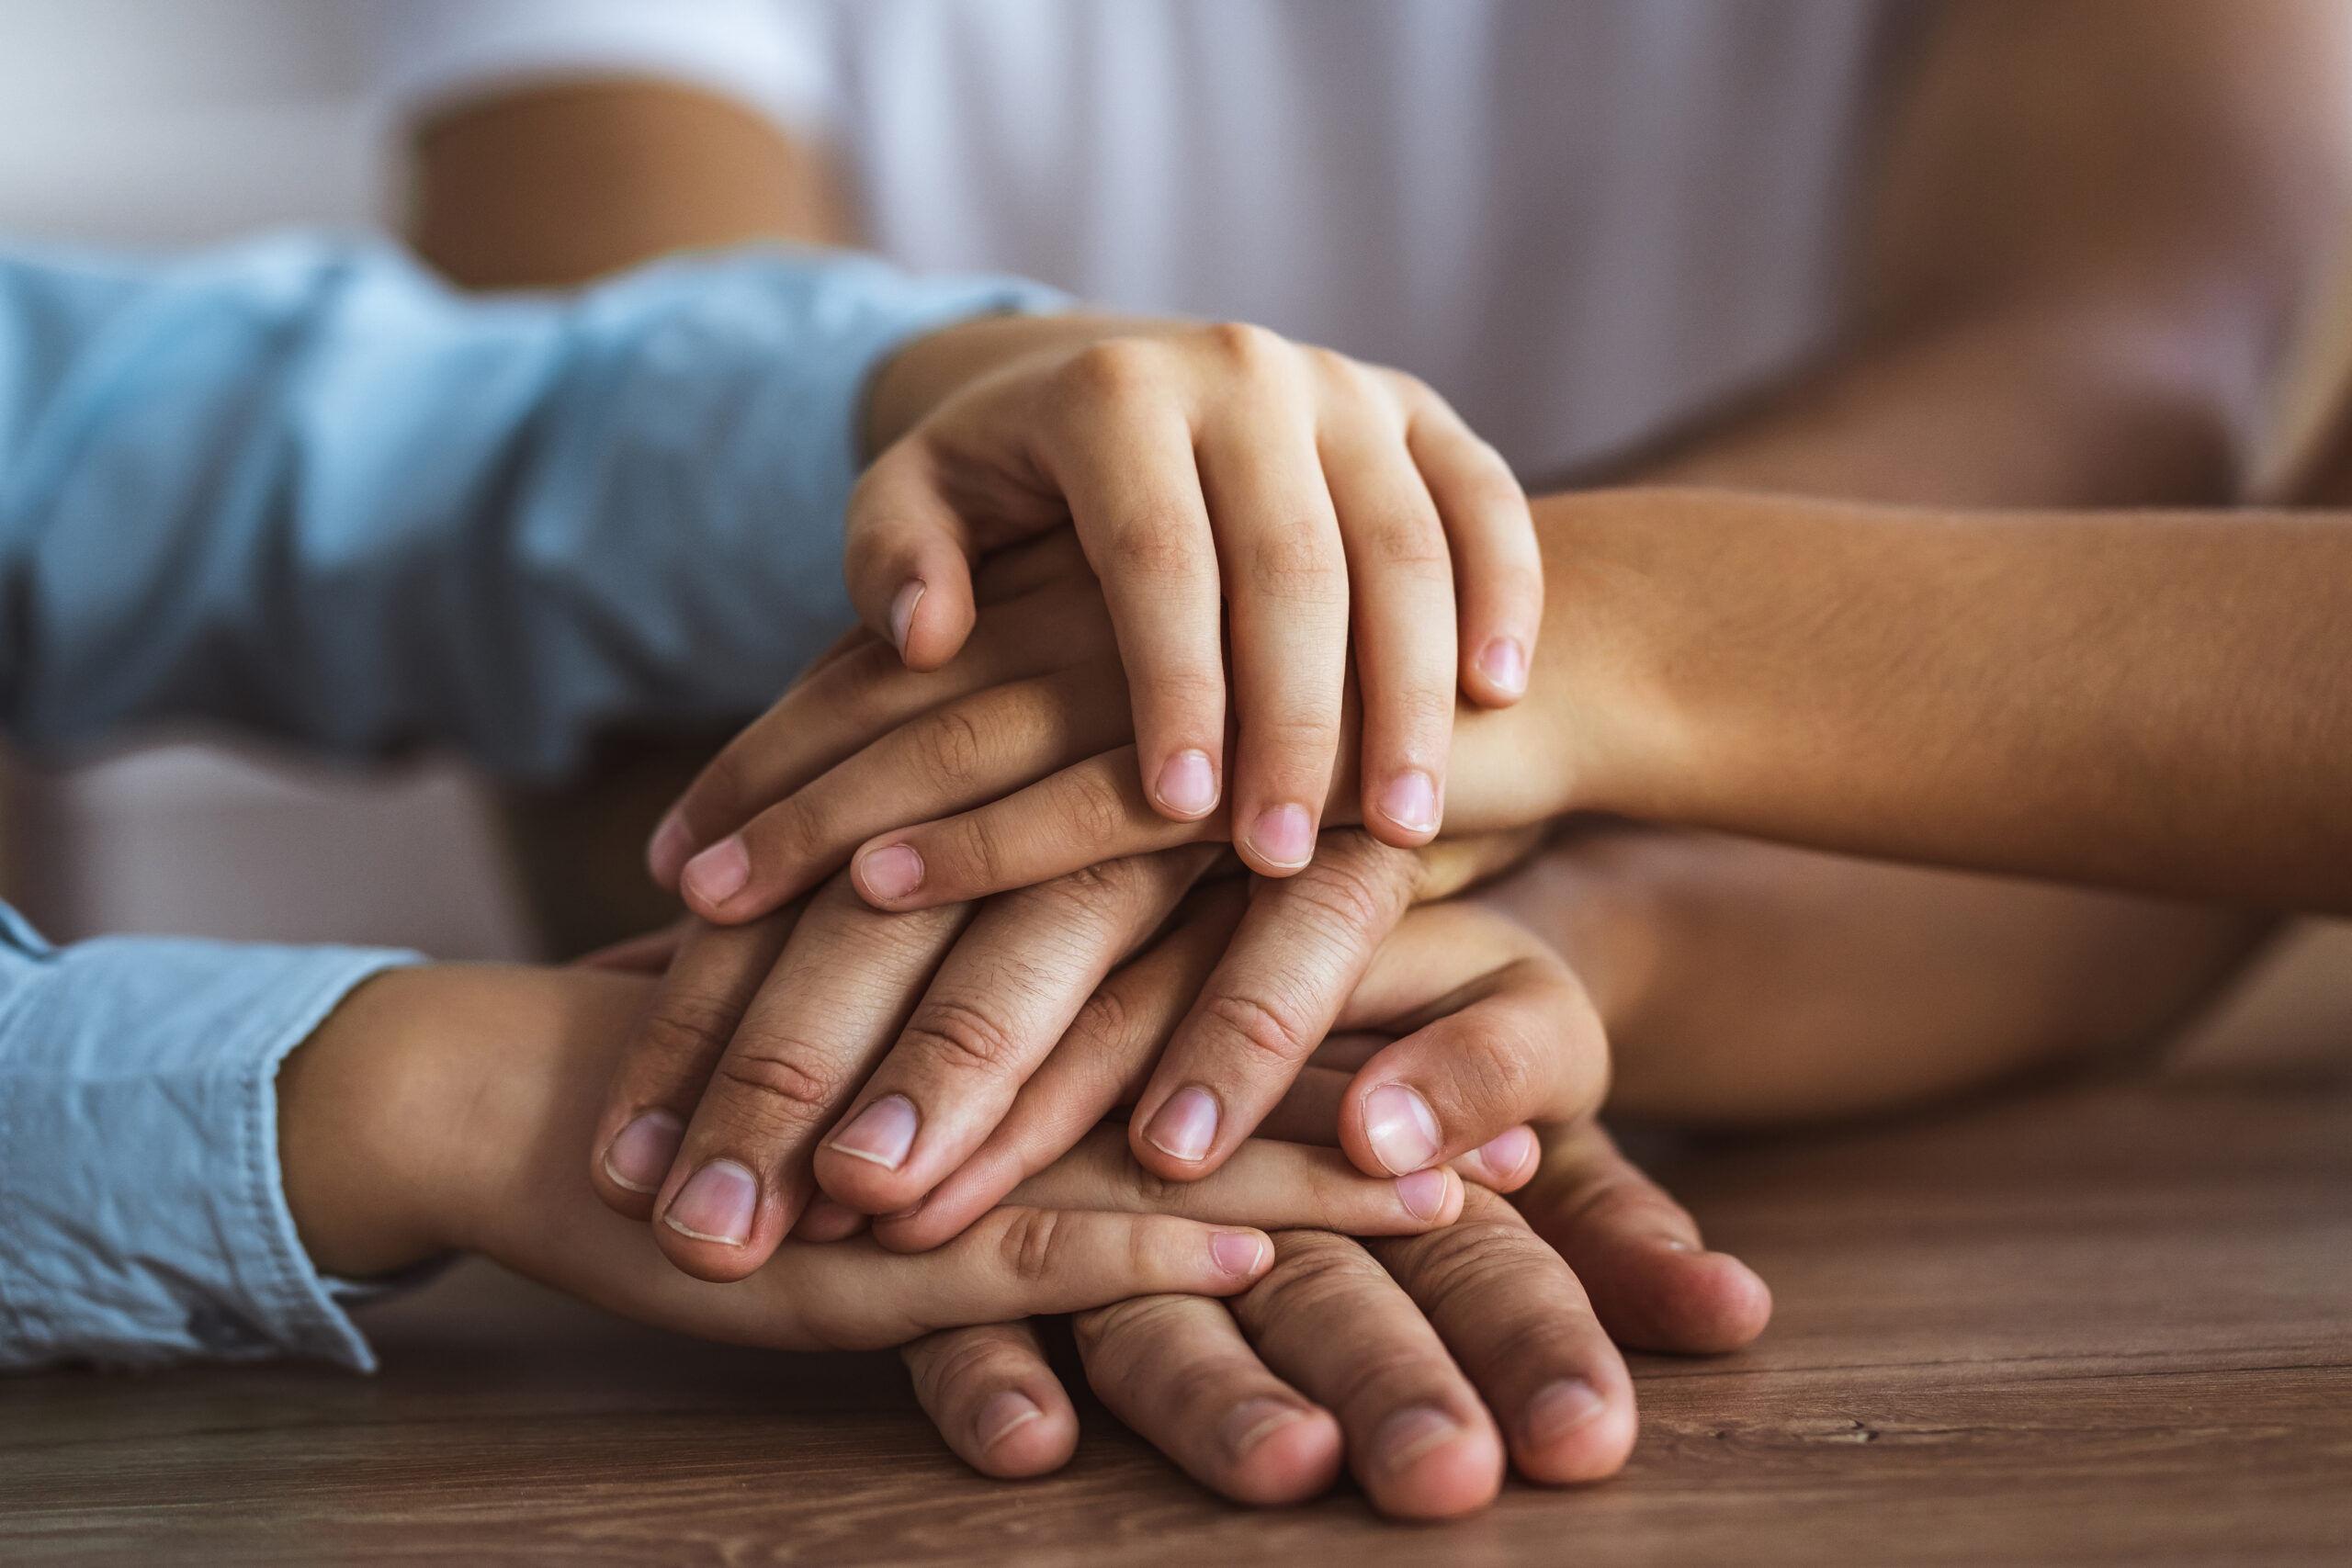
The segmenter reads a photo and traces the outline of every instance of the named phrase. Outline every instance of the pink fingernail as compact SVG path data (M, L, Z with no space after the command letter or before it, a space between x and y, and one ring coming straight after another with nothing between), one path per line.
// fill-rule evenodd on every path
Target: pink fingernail
M1372 1090L1365 1100L1366 1135L1375 1156L1391 1174L1401 1176L1430 1165L1440 1147L1438 1124L1427 1102L1417 1092L1403 1085L1387 1084Z
M1163 765L1156 790L1159 803L1184 818L1196 818L1208 812L1216 805L1217 790L1215 775L1204 751L1186 749L1174 754Z
M745 1167L729 1160L716 1160L699 1169L673 1200L663 1217L665 1224L689 1237L740 1247L747 1241L758 1196L756 1180Z
M1460 1433L1460 1424L1444 1412L1431 1406L1419 1406L1397 1412L1380 1426L1374 1443L1386 1468L1393 1472L1408 1469L1415 1461Z
M1537 1153L1536 1137L1532 1129L1522 1126L1510 1129L1482 1145L1476 1153L1489 1172L1498 1177L1507 1177L1520 1170Z
M676 1115L659 1110L644 1112L630 1122L615 1138L606 1152L602 1165L605 1173L616 1184L639 1193L656 1193L666 1177L682 1139L684 1124Z
M673 811L665 816L650 840L647 852L648 868L654 880L663 887L675 888L681 871L695 852L695 837L679 814Z
M1205 1090L1196 1087L1184 1087L1170 1097L1145 1129L1148 1141L1173 1157L1185 1162L1196 1162L1204 1157L1215 1140L1219 1114L1216 1100Z
M891 638L902 660L905 656L908 637L916 610L926 590L926 585L920 578L904 582L894 597L889 614Z
M1527 672L1525 653L1519 642L1512 638L1498 637L1489 641L1477 656L1478 668L1490 685L1498 691L1513 694L1522 694L1526 685Z
M729 836L687 861L680 874L680 888L687 897L707 908L719 908L741 890L749 880L750 865L748 852L741 837Z
M828 1147L895 1171L905 1161L919 1127L919 1115L910 1100L901 1095L889 1095L871 1104L837 1134Z
M1425 1221L1434 1221L1442 1211L1447 1189L1445 1175L1442 1169L1431 1168L1418 1171L1397 1179L1396 1185L1400 1201L1414 1217Z
M976 1421L976 1430L982 1450L991 1449L1017 1429L1043 1416L1044 1412L1025 1394L1014 1390L1005 1390L992 1396L983 1406Z
M924 877L925 866L919 852L907 844L894 844L874 851L860 862L857 877L870 897L886 901L906 897L921 886Z
M1250 836L1251 845L1265 863L1285 867L1304 866L1311 856L1314 839L1311 818L1304 807L1286 803L1265 810L1256 819Z
M1382 790L1379 799L1380 809L1394 824L1413 833L1434 832L1439 825L1436 794L1430 776L1418 770L1408 770L1391 780Z
M1238 1461L1244 1458L1273 1432L1305 1417L1307 1412L1277 1400L1259 1397L1238 1404L1220 1423L1220 1437L1230 1456Z
M1214 1263L1222 1272L1239 1277L1248 1277L1256 1271L1264 1255L1265 1240L1252 1233L1218 1232L1211 1237L1209 1246Z
M1554 1382L1531 1398L1523 1422L1530 1441L1540 1446L1555 1441L1601 1415L1606 1407L1605 1402L1591 1386L1579 1379L1570 1378Z

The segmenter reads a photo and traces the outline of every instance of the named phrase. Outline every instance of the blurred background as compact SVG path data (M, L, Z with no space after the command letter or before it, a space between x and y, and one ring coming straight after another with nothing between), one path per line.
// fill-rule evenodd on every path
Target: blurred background
M180 732L56 768L6 760L0 889L54 939L120 931L413 945L445 957L528 957L533 946L481 788L458 764L435 760L393 771L345 773L216 736ZM346 7L316 0L0 0L0 234L177 249L284 224L379 230L398 205L388 130L366 101L362 39Z

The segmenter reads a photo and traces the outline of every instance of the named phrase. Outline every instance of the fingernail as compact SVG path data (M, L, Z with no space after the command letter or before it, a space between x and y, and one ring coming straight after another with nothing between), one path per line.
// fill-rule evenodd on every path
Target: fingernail
M1250 845L1266 863L1285 867L1303 866L1312 855L1313 840L1311 818L1303 806L1285 804L1268 808L1258 817L1250 834Z
M910 1100L901 1095L889 1095L871 1104L837 1134L828 1147L895 1171L905 1160L919 1126L919 1115Z
M1548 1444L1598 1417L1605 1410L1605 1402L1590 1385L1581 1380L1570 1378L1553 1382L1537 1393L1529 1403L1524 1420L1528 1439L1537 1445Z
M1156 792L1160 804L1187 818L1205 814L1216 804L1216 782L1205 752L1196 750L1177 751L1163 764Z
M1018 1428L1043 1416L1044 1413L1025 1393L1007 1389L992 1396L983 1406L976 1421L976 1432L982 1450L991 1449Z
M738 1247L747 1241L758 1194L756 1182L749 1169L732 1161L718 1160L702 1167L671 1201L663 1222L676 1232L695 1238Z
M1478 668L1490 684L1499 691L1516 694L1523 692L1526 682L1526 662L1524 651L1515 639L1499 637L1490 640L1479 653L1477 660Z
M1256 1271L1263 1256L1265 1245L1263 1238L1250 1232L1218 1232L1212 1235L1209 1245L1213 1261L1223 1272L1238 1277L1249 1277Z
M889 614L891 638L902 660L905 656L908 637L915 612L926 590L926 584L920 579L905 582L894 597Z
M748 882L750 868L748 852L741 838L730 836L686 861L680 874L681 890L696 902L715 908L733 897Z
M1460 1425L1447 1414L1432 1406L1418 1406L1396 1413L1384 1422L1376 1434L1374 1446L1389 1472L1401 1472L1410 1467L1417 1460L1460 1433Z
M1215 1139L1218 1119L1217 1102L1205 1089L1189 1086L1171 1095L1146 1127L1147 1140L1174 1158L1193 1163L1204 1157Z
M1440 1147L1437 1123L1426 1101L1417 1092L1403 1085L1387 1084L1372 1090L1366 1100L1366 1134L1375 1156L1393 1176L1420 1170L1433 1160Z
M1247 1401L1232 1409L1219 1425L1220 1439L1233 1459L1241 1460L1275 1430L1305 1417L1306 1412L1275 1399L1262 1398Z
M907 897L920 887L924 878L924 864L918 852L907 844L893 844L873 852L859 863L858 877L868 893L878 899L894 900Z
M632 1120L612 1141L602 1162L605 1172L615 1183L635 1192L650 1193L658 1191L673 1160L683 1134L684 1124L677 1116L663 1111L650 1111Z
M1506 1177L1522 1168L1535 1151L1536 1139L1532 1130L1523 1126L1511 1129L1483 1145L1477 1152L1480 1159L1489 1172L1498 1177Z
M695 838L680 815L673 811L664 817L649 841L647 852L648 868L654 880L663 887L675 887L681 870L695 852Z
M1415 1172L1397 1179L1396 1185L1399 1200L1412 1215L1425 1221L1433 1220L1442 1212L1447 1185L1442 1169L1431 1168Z
M1439 822L1434 786L1430 775L1418 770L1408 770L1391 780L1383 789L1379 798L1380 811L1397 826L1415 833L1435 831Z

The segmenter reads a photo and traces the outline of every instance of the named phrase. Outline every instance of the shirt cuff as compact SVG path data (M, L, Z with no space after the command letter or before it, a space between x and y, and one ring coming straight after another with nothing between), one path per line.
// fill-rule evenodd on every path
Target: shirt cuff
M419 955L381 950L276 947L158 938L107 938L60 949L29 944L20 922L0 934L0 1367L80 1360L117 1366L306 1354L367 1371L376 1365L372 1351L338 1301L343 1288L321 1276L302 1247L282 1190L275 1079L280 1064L358 983Z

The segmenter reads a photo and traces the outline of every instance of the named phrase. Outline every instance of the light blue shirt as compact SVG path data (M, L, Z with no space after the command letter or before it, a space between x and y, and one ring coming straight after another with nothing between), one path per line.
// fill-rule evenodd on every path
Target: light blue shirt
M475 300L451 293L390 251L297 236L165 265L74 254L0 252L0 722L20 746L55 749L164 716L220 719L360 757L435 740L514 777L558 775L608 725L707 722L756 712L852 617L842 584L840 516L859 465L856 426L868 373L904 339L966 315L1054 306L1051 292L1010 279L919 280L863 258L786 251L741 252L653 267L575 296ZM309 1353L367 1368L371 1354L300 1247L280 1189L275 1118L277 1066L356 983L413 954L122 937L54 949L0 905L0 1366Z

